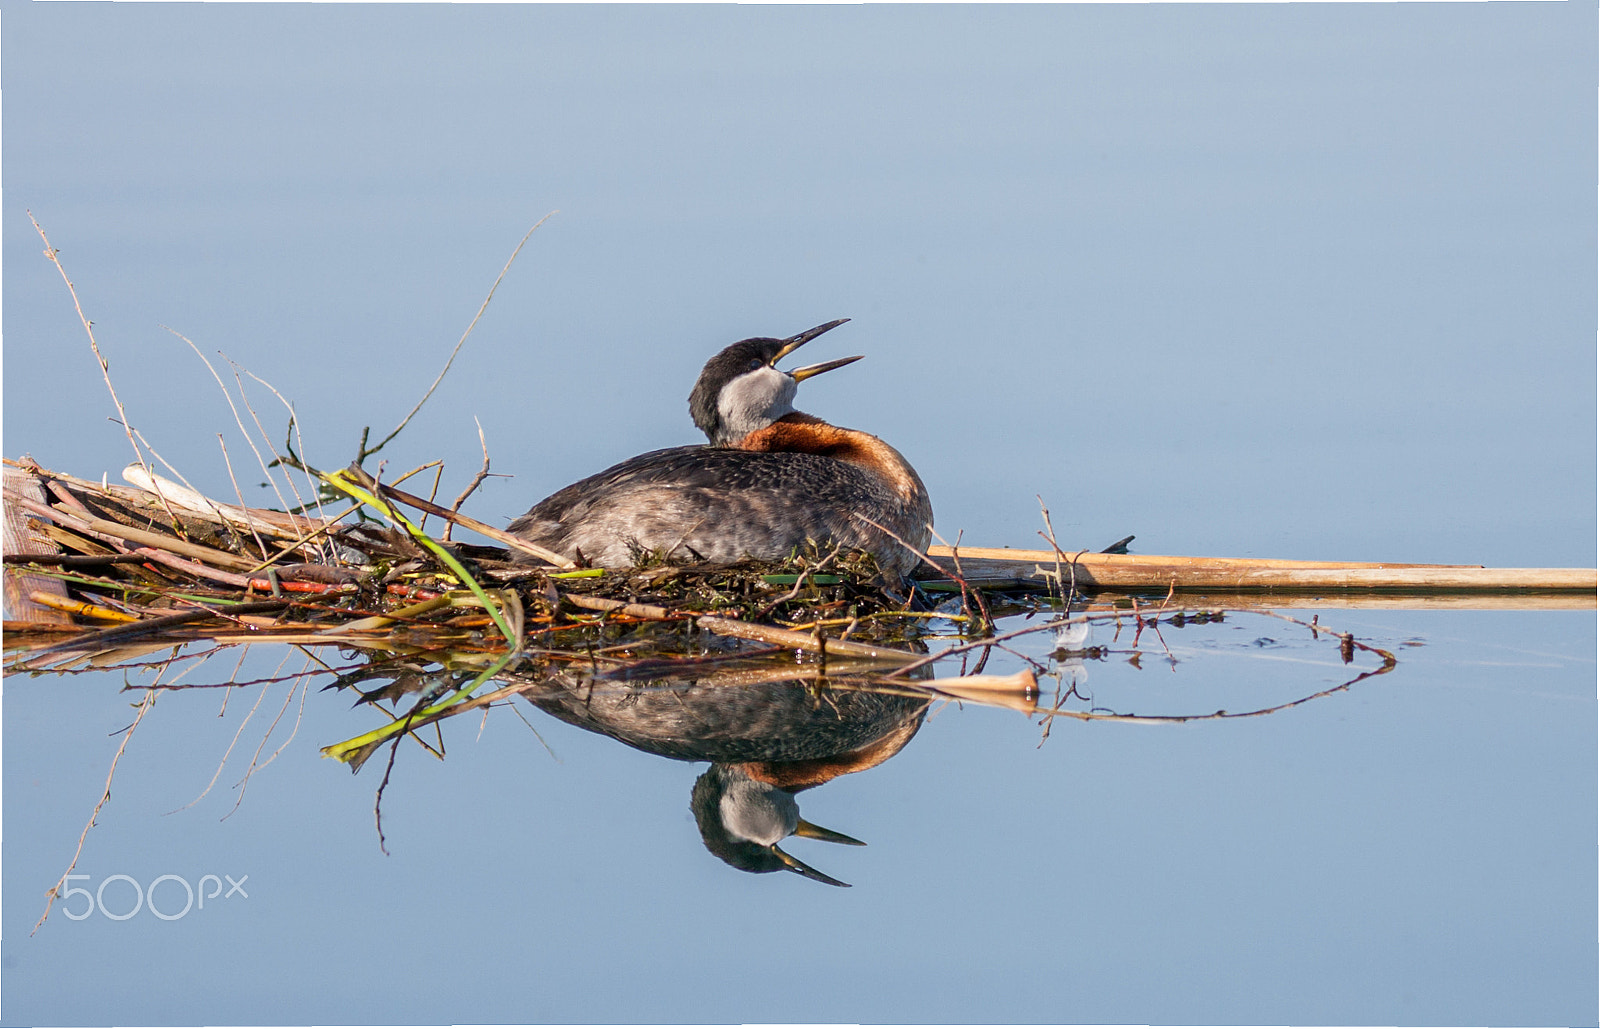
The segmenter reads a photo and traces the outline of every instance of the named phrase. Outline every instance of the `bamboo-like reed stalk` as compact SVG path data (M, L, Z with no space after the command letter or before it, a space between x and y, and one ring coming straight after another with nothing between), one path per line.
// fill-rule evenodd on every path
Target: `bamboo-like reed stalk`
M1583 568L1487 568L1480 566L1136 555L1049 551L935 546L928 549L932 561L954 573L954 557L959 556L962 574L969 584L981 585L987 580L1007 579L1039 582L1041 589L1059 574L1061 578L1090 589L1329 591L1402 590L1425 592L1543 591L1588 594L1591 607L1597 587L1596 570Z

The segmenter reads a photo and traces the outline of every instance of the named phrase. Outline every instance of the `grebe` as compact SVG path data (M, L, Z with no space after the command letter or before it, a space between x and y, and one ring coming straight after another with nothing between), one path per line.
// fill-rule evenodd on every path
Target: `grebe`
M809 539L871 552L882 569L903 573L916 566L930 539L932 511L927 491L914 469L894 448L869 433L835 426L793 409L797 383L860 358L845 358L784 372L776 368L778 360L849 319L837 319L785 339L751 338L730 345L706 363L688 400L692 417L710 445L674 447L642 454L558 491L509 524L508 531L573 559L600 567L630 567L643 555L658 551L671 560L726 564L748 559L783 561Z

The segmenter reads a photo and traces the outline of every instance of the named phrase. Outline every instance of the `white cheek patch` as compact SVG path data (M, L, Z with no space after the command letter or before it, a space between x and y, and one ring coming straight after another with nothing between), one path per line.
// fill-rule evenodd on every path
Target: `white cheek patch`
M792 404L797 384L793 378L769 367L763 367L737 377L724 387L718 397L718 410L724 433L730 438L739 439L752 432L765 427L781 417L794 411Z

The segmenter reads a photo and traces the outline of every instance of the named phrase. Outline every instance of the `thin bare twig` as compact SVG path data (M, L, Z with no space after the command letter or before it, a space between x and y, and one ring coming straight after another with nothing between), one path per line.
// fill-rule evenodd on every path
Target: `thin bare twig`
M222 772L245 727L257 709L269 686L277 681L276 674L281 668L284 661L280 661L278 669L274 671L274 678L267 680L256 703L241 722L207 785L192 801L165 814L174 814L192 807L209 794ZM222 707L218 714L219 718L224 717L233 689L242 687L247 684L230 681L226 685ZM238 673L250 651L250 645L242 646L232 679L237 681ZM197 688L193 684L188 688Z
M148 441L139 430L133 428L132 432L157 461L181 482L183 486L200 499L222 525L232 532L234 527L219 505L194 487L183 474L164 458ZM164 491L158 488L152 490L174 520L174 531L182 539L188 538L170 505ZM157 477L145 466L143 470L151 486L157 483ZM246 514L245 522L260 545L261 542ZM241 497L241 508L245 506ZM266 548L262 545L263 554ZM128 477L125 470L124 478Z
M1058 544L1054 533L1049 511L1042 499L1042 495L1036 494L1046 528L1046 533L1041 534L1050 544L1055 557L1056 586L1061 592L1064 611L1070 609L1071 598L1076 592L1076 564L1072 560L1068 561L1072 582L1070 590L1064 583L1061 568L1061 562L1065 555Z
M958 546L965 529L959 531L956 545L949 544L930 526L930 532L942 544L950 547L952 560L955 571L953 577L962 589L964 613L970 617L970 609L967 605L969 591L977 603L984 623L978 628L983 632L991 631L994 623L982 594L981 590L970 590L961 571Z
M307 505L300 495L298 489L294 486L292 476L285 475L301 511L314 504L319 517L323 517L320 491L313 476L312 470L302 460L288 466L299 468L306 477L307 487L312 496L311 505ZM297 417L294 407L273 385L244 368L246 374L272 392L290 414L290 428L295 439L299 444L299 452L303 459L306 452ZM288 465L287 460L279 455L278 462ZM236 369L240 367L229 359ZM262 431L263 438L267 438L264 429ZM243 396L242 381L240 387Z
M131 426L109 375L109 363L100 350L92 329L92 324L83 310L74 286L58 258L59 251L52 246L45 232L30 211L26 213L45 245L44 254L58 270L69 291L76 311L87 335L92 352L101 370L107 388L117 412L117 419L124 429L139 464L149 473L149 465L134 436ZM162 504L175 526L179 520L163 497Z
M524 236L507 261L476 313L448 358L443 368L422 398L389 435L372 447L367 448L364 434L356 462L359 466L366 458L378 452L404 429L436 390L450 369L457 356L491 301L498 287L525 244L535 231L557 212L553 211L539 220Z
M435 470L435 478L429 492L428 499L430 503L436 502L438 490L442 482L443 461L434 462ZM427 533L427 515L425 511L418 523L418 527L422 532ZM396 480L396 484L404 479Z
M254 519L248 515L249 508L244 499L236 478L226 446L224 437L222 433L217 433L220 448L223 456L226 469L240 507L246 514L246 524L254 539L264 559L268 558L269 550L256 527ZM217 511L220 517L222 512Z
M300 688L301 698L295 720L287 737L271 755L257 767L257 771L271 764L295 738L303 721L304 710L308 696L311 661L308 655L308 660L299 673L289 678L291 699L297 682Z
M239 649L240 653L234 670L228 681L230 685L238 681L239 675L249 651L248 645ZM217 717L222 718L226 716L229 701L231 697L232 689L224 689L223 701ZM220 774L221 765L219 765L218 774Z
M239 790L234 806L224 818L231 817L241 804L250 779L261 765L258 764L261 753L287 708L292 701L295 692L291 687L282 707L268 728L252 757L250 765L242 778L234 787Z
M54 902L80 858L88 832L93 828L100 812L110 798L112 783L117 766L134 732L152 705L159 689L153 686L146 689L133 721L123 732L123 737L112 760L101 797L94 806L92 813L80 836L73 857L62 877L46 892L47 902L45 910L30 932L30 936L37 932L47 919Z
M123 406L110 379L108 362L101 353L92 330L92 324L83 310L73 284L59 260L59 251L52 246L45 232L29 210L27 215L45 246L44 256L57 268L71 295L75 308L88 337L91 349L102 372L103 377L118 415L118 420L127 433L129 442L142 466L146 459L133 438Z
M262 570L279 559L303 547L335 529L343 519L360 510L362 505L355 504L325 522L323 526L308 534L304 534L285 544L278 551L250 570L252 574ZM335 560L323 561L325 564L336 565L341 562Z
M483 428L480 421L475 416L474 421L477 426L483 457L482 466L451 506L451 511L458 514L462 505L490 474L490 457ZM447 520L442 536L443 541L447 542L451 541L451 535L455 522Z
M282 507L286 510L289 506L282 493L278 488L268 465L243 422L233 398L215 368L192 340L168 326L162 326L189 346L210 372L222 393L235 419L236 424L256 458L264 476L276 495ZM250 507L244 502L235 479L234 486L236 495L239 499L241 507ZM228 467L230 479L234 479L230 461ZM265 432L256 419L257 427L265 438ZM243 396L243 387L240 381L241 398ZM226 447L224 443L224 456L227 461ZM235 375L238 380L237 371Z

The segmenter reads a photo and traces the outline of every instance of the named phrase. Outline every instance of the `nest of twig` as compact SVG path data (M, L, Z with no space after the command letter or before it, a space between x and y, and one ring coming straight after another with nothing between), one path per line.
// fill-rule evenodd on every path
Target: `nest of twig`
M633 634L651 652L692 649L689 638L709 618L740 623L747 637L792 641L785 633L808 637L816 650L858 656L862 648L900 648L917 639L927 613L908 609L909 592L893 589L867 554L807 547L780 565L674 566L644 554L631 570L556 568L505 548L448 542L426 532L426 514L406 513L407 493L384 488L356 470L329 477L363 500L341 520L226 505L131 468L150 488L90 482L19 461L7 467L7 513L24 518L22 547L9 547L7 644L17 667L40 668L54 655L82 656L111 645L247 635L266 641L288 634L336 636L339 643L501 651L509 647L583 651Z

